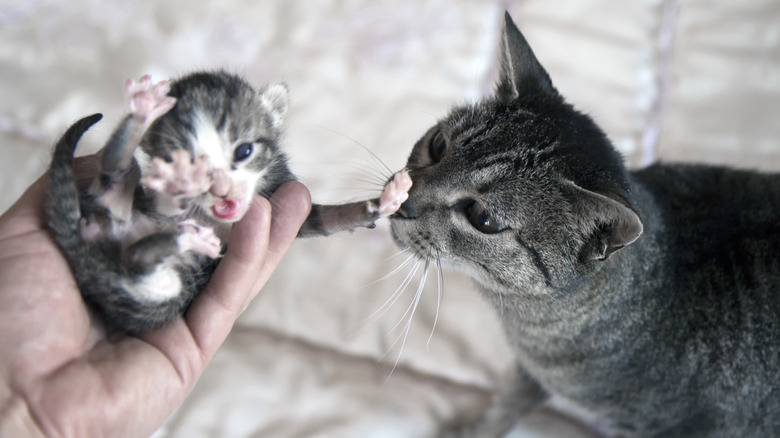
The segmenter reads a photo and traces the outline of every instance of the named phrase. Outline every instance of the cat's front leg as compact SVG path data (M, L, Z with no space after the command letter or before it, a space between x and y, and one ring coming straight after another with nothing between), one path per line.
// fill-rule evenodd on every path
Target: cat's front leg
M170 162L158 157L153 158L149 166L144 172L141 182L143 186L156 192L155 197L156 210L160 213L170 216L178 215L186 210L189 205L189 201L208 192L213 183L210 166L206 157L192 158L190 153L182 149L174 150Z
M128 107L130 114L141 122L140 128L142 133L157 119L172 109L177 102L175 98L167 95L170 89L169 81L161 81L155 84L153 83L150 75L145 75L138 82L130 78L126 83L126 95L128 102Z
M115 228L131 221L133 195L139 180L139 170L134 154L146 129L152 122L172 108L176 102L175 98L167 96L169 89L168 83L164 81L153 85L150 77L146 76L139 82L128 80L126 91L130 112L115 130L101 152L100 173L89 189L97 203L107 210L106 215ZM96 223L89 223L82 227L82 232L86 237L104 232L98 229Z
M490 402L482 416L474 420L460 421L455 421L445 426L437 438L501 438L514 426L518 419L542 404L548 396L544 389L520 367L516 367L507 378L507 382L501 382L498 389L493 395Z

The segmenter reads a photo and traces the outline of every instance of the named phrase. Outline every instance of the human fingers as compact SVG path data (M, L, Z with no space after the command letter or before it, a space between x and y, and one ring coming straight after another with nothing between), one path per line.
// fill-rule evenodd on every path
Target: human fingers
M279 188L270 201L263 198L256 198L244 218L233 227L227 251L207 286L190 308L186 317L196 341L206 357L210 357L224 340L238 317L265 284L294 239L310 208L310 196L306 187L297 182L286 184Z

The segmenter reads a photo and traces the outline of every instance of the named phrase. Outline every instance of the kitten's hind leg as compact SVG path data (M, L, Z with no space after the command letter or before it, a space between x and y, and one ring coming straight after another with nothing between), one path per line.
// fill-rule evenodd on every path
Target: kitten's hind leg
M190 251L197 254L202 254L212 258L219 258L221 248L221 241L214 233L212 228L198 225L194 220L186 220L180 224L178 230L161 231L144 237L125 248L123 255L124 264L128 271L137 275L149 273L168 258L174 256L178 256Z
M407 171L401 171L394 175L393 179L386 185L380 197L372 200L338 205L313 205L310 213L299 232L299 237L305 237L318 235L325 236L340 231L350 231L361 227L374 228L376 220L394 213L408 197L408 192L412 185L411 179Z

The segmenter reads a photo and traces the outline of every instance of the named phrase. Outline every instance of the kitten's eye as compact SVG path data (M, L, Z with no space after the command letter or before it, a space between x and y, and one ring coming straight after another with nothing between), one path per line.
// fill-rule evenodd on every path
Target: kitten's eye
M447 146L446 141L440 131L436 131L436 132L431 138L429 144L429 151L430 155L434 162L439 162L443 157L446 151Z
M475 201L471 201L466 207L465 214L474 228L483 233L488 234L494 234L502 231L506 229L504 225L500 223L480 204Z
M234 151L234 161L239 162L245 160L250 157L253 151L253 143L241 143Z

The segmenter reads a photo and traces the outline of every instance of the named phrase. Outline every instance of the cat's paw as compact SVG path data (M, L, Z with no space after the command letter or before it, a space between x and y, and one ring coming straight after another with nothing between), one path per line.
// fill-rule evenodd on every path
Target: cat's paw
M205 255L211 258L216 258L220 257L221 247L221 240L214 233L212 228L199 225L193 219L187 219L179 225L182 231L177 240L181 252L191 251Z
M189 152L180 149L174 151L172 155L172 161L168 162L156 156L151 163L151 169L143 176L141 181L143 186L174 198L191 198L199 196L209 191L212 185L208 160L205 156L198 157L193 160Z
M400 207L402 203L408 199L408 192L412 185L412 181L409 174L405 169L395 174L394 178L385 187L379 199L378 206L373 202L369 204L369 213L375 213L380 217L387 216L397 211Z
M155 84L153 83L150 75L146 75L137 81L130 79L126 82L126 95L130 112L135 116L142 120L145 128L147 127L158 118L172 109L176 103L176 99L167 95L170 89L169 81L162 81Z

